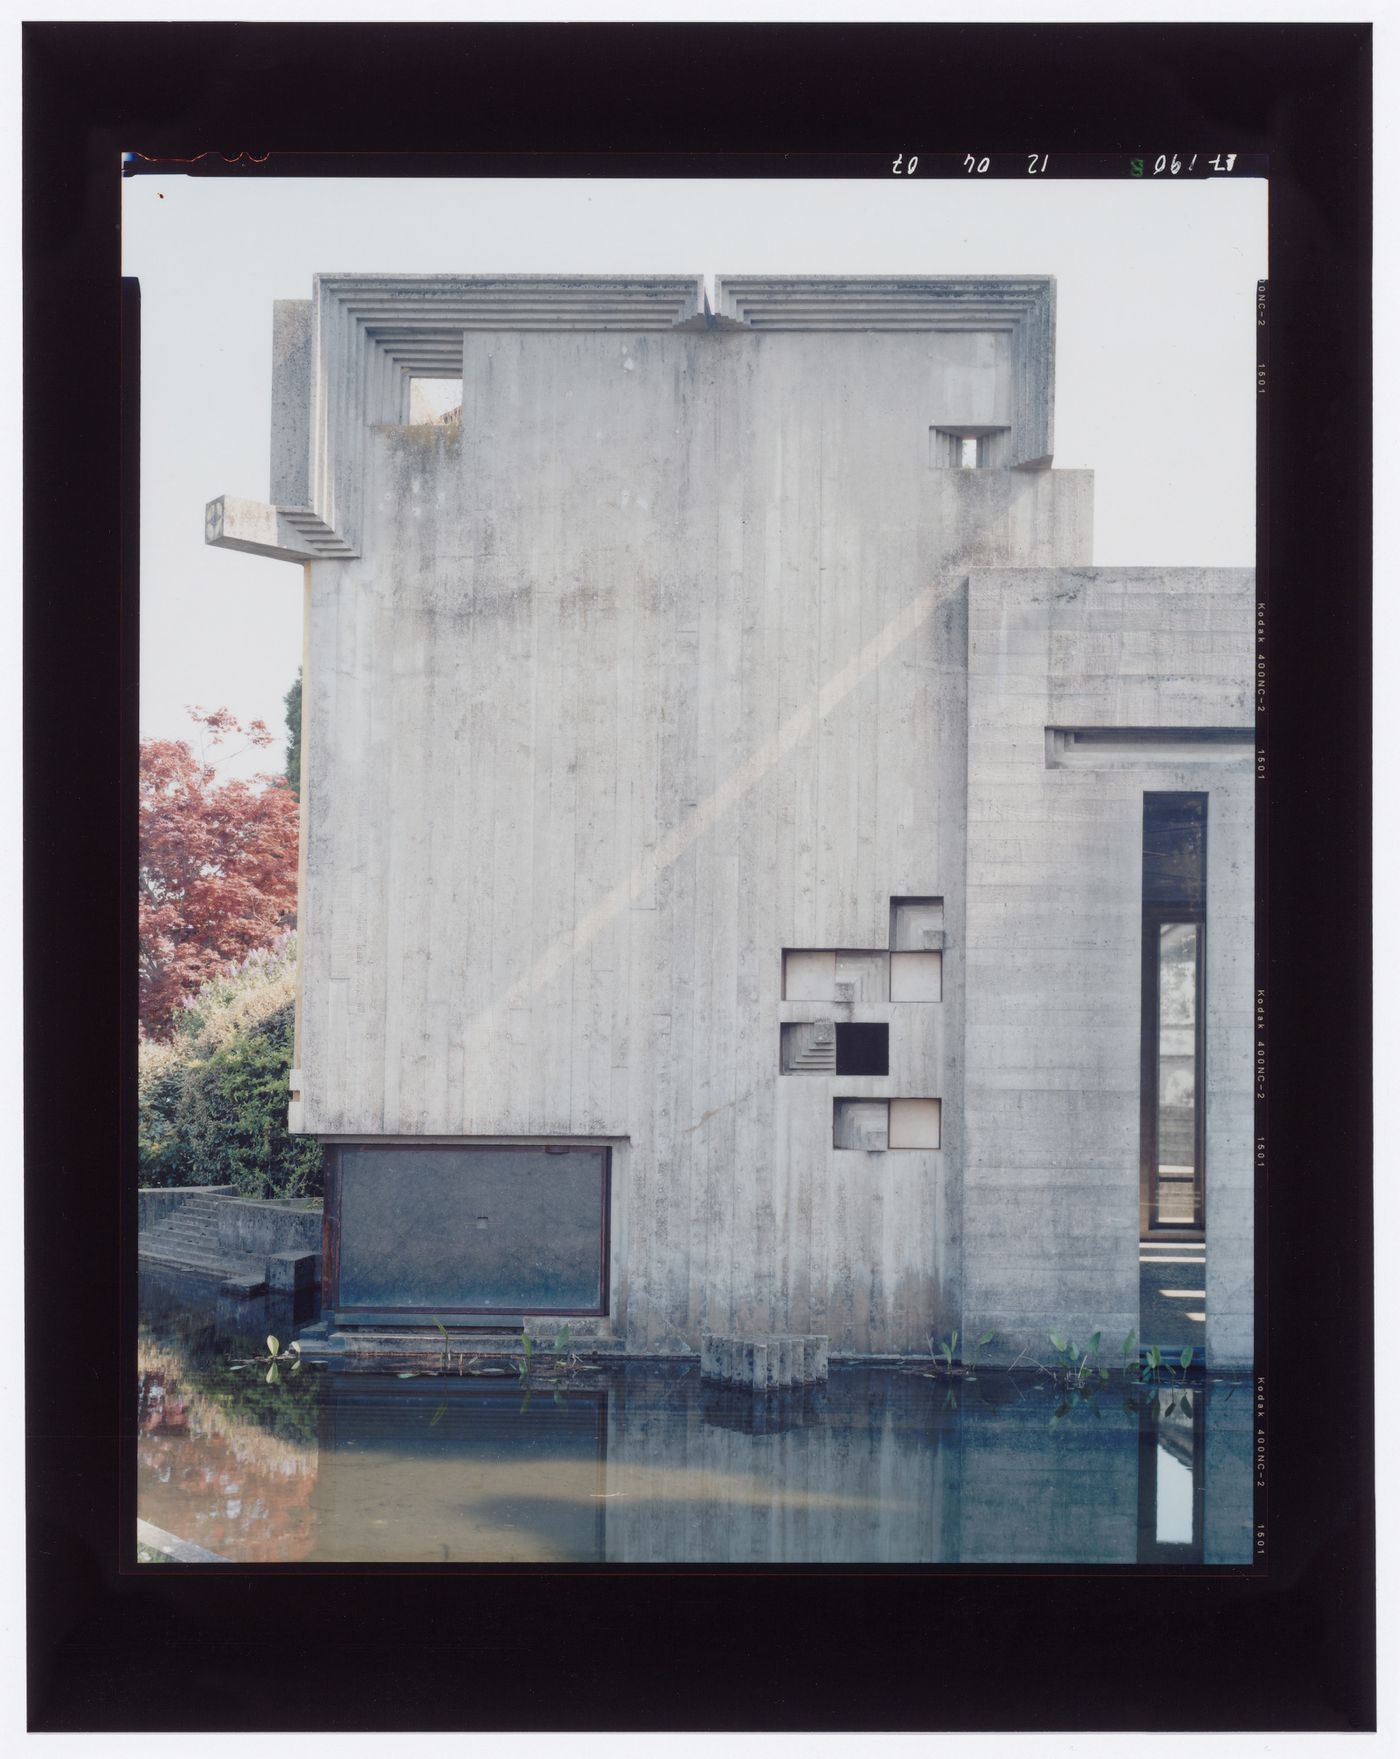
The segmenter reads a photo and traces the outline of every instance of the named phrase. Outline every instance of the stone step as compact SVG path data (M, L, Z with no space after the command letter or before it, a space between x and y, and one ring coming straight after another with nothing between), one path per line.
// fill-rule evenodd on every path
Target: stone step
M219 1244L217 1232L185 1228L183 1229L167 1229L152 1233L150 1237L172 1243L187 1243L197 1245L205 1245L215 1250Z
M221 1278L254 1272L260 1276L265 1275L265 1269L255 1261L231 1259L228 1255L220 1256L190 1248L138 1242L138 1259L167 1266L217 1276Z
M176 1254L214 1262L228 1262L234 1255L220 1251L205 1244L178 1240L158 1239L142 1236L138 1242L138 1251L142 1254L152 1253L165 1255Z

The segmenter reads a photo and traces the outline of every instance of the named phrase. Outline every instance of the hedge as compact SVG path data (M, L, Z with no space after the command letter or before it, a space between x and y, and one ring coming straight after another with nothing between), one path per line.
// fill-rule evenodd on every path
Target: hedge
M267 953L253 956L239 971L208 985L178 1019L170 1042L140 1047L138 1154L140 1183L150 1186L233 1184L241 1195L258 1198L315 1196L322 1191L322 1149L317 1141L288 1135L286 1122L293 1041L295 941L292 936Z

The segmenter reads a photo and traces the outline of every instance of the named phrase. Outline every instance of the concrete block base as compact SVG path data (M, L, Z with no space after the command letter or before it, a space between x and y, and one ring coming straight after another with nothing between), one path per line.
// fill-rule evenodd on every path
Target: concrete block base
M319 1255L313 1252L291 1250L272 1253L267 1260L267 1287L274 1291L294 1291L315 1286L320 1280Z
M829 1342L828 1336L798 1335L767 1335L750 1338L727 1337L705 1334L701 1341L701 1362L702 1380L759 1391L825 1382L828 1378Z
M250 1274L231 1277L220 1283L218 1293L241 1298L250 1298L265 1294L268 1285L265 1277Z

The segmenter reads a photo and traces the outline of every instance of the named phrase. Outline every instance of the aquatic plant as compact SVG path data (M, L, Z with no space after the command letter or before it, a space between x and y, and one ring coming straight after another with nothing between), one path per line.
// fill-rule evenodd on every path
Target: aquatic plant
M993 1331L987 1331L978 1338L973 1346L972 1359L967 1371L967 1379L976 1378L980 1349L990 1343L995 1335Z
M230 1364L231 1371L251 1366L259 1366L265 1363L270 1364L266 1377L267 1383L276 1383L280 1376L280 1364L290 1356L292 1372L298 1371L302 1365L300 1354L300 1343L294 1340L288 1347L287 1356L283 1356L279 1339L274 1335L269 1334L266 1340L268 1353L263 1356L239 1360Z
M1056 1352L1059 1374L1064 1383L1082 1389L1086 1381L1093 1378L1106 1382L1109 1378L1109 1369L1094 1364L1093 1360L1101 1341L1101 1331L1094 1331L1082 1353L1073 1342L1054 1332L1049 1333L1049 1339Z
M1144 1381L1150 1379L1155 1384L1160 1374L1164 1369L1174 1382L1184 1379L1194 1357L1194 1346L1188 1344L1181 1349L1177 1364L1172 1364L1164 1359L1159 1346L1153 1345L1149 1349L1139 1377Z

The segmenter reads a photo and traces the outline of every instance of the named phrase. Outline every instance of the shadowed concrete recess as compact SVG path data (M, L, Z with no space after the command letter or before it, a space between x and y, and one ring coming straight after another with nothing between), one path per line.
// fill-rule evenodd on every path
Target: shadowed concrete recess
M1243 570L1093 568L1091 472L1053 470L1055 284L1049 276L886 278L719 276L629 278L327 275L273 311L271 498L210 502L207 539L305 567L301 995L290 1125L329 1144L324 1287L333 1325L578 1326L634 1354L696 1354L704 1337L826 1336L833 1357L923 1354L931 1337L994 1335L981 1360L1006 1362L1062 1326L1078 1339L1140 1331L1140 1254L1180 1235L1206 1244L1206 1349L1215 1365L1252 1360L1253 578ZM1175 933L1170 902L1145 905L1147 797L1187 798L1203 879L1143 998L1159 920ZM409 422L414 379L460 380L460 419Z

